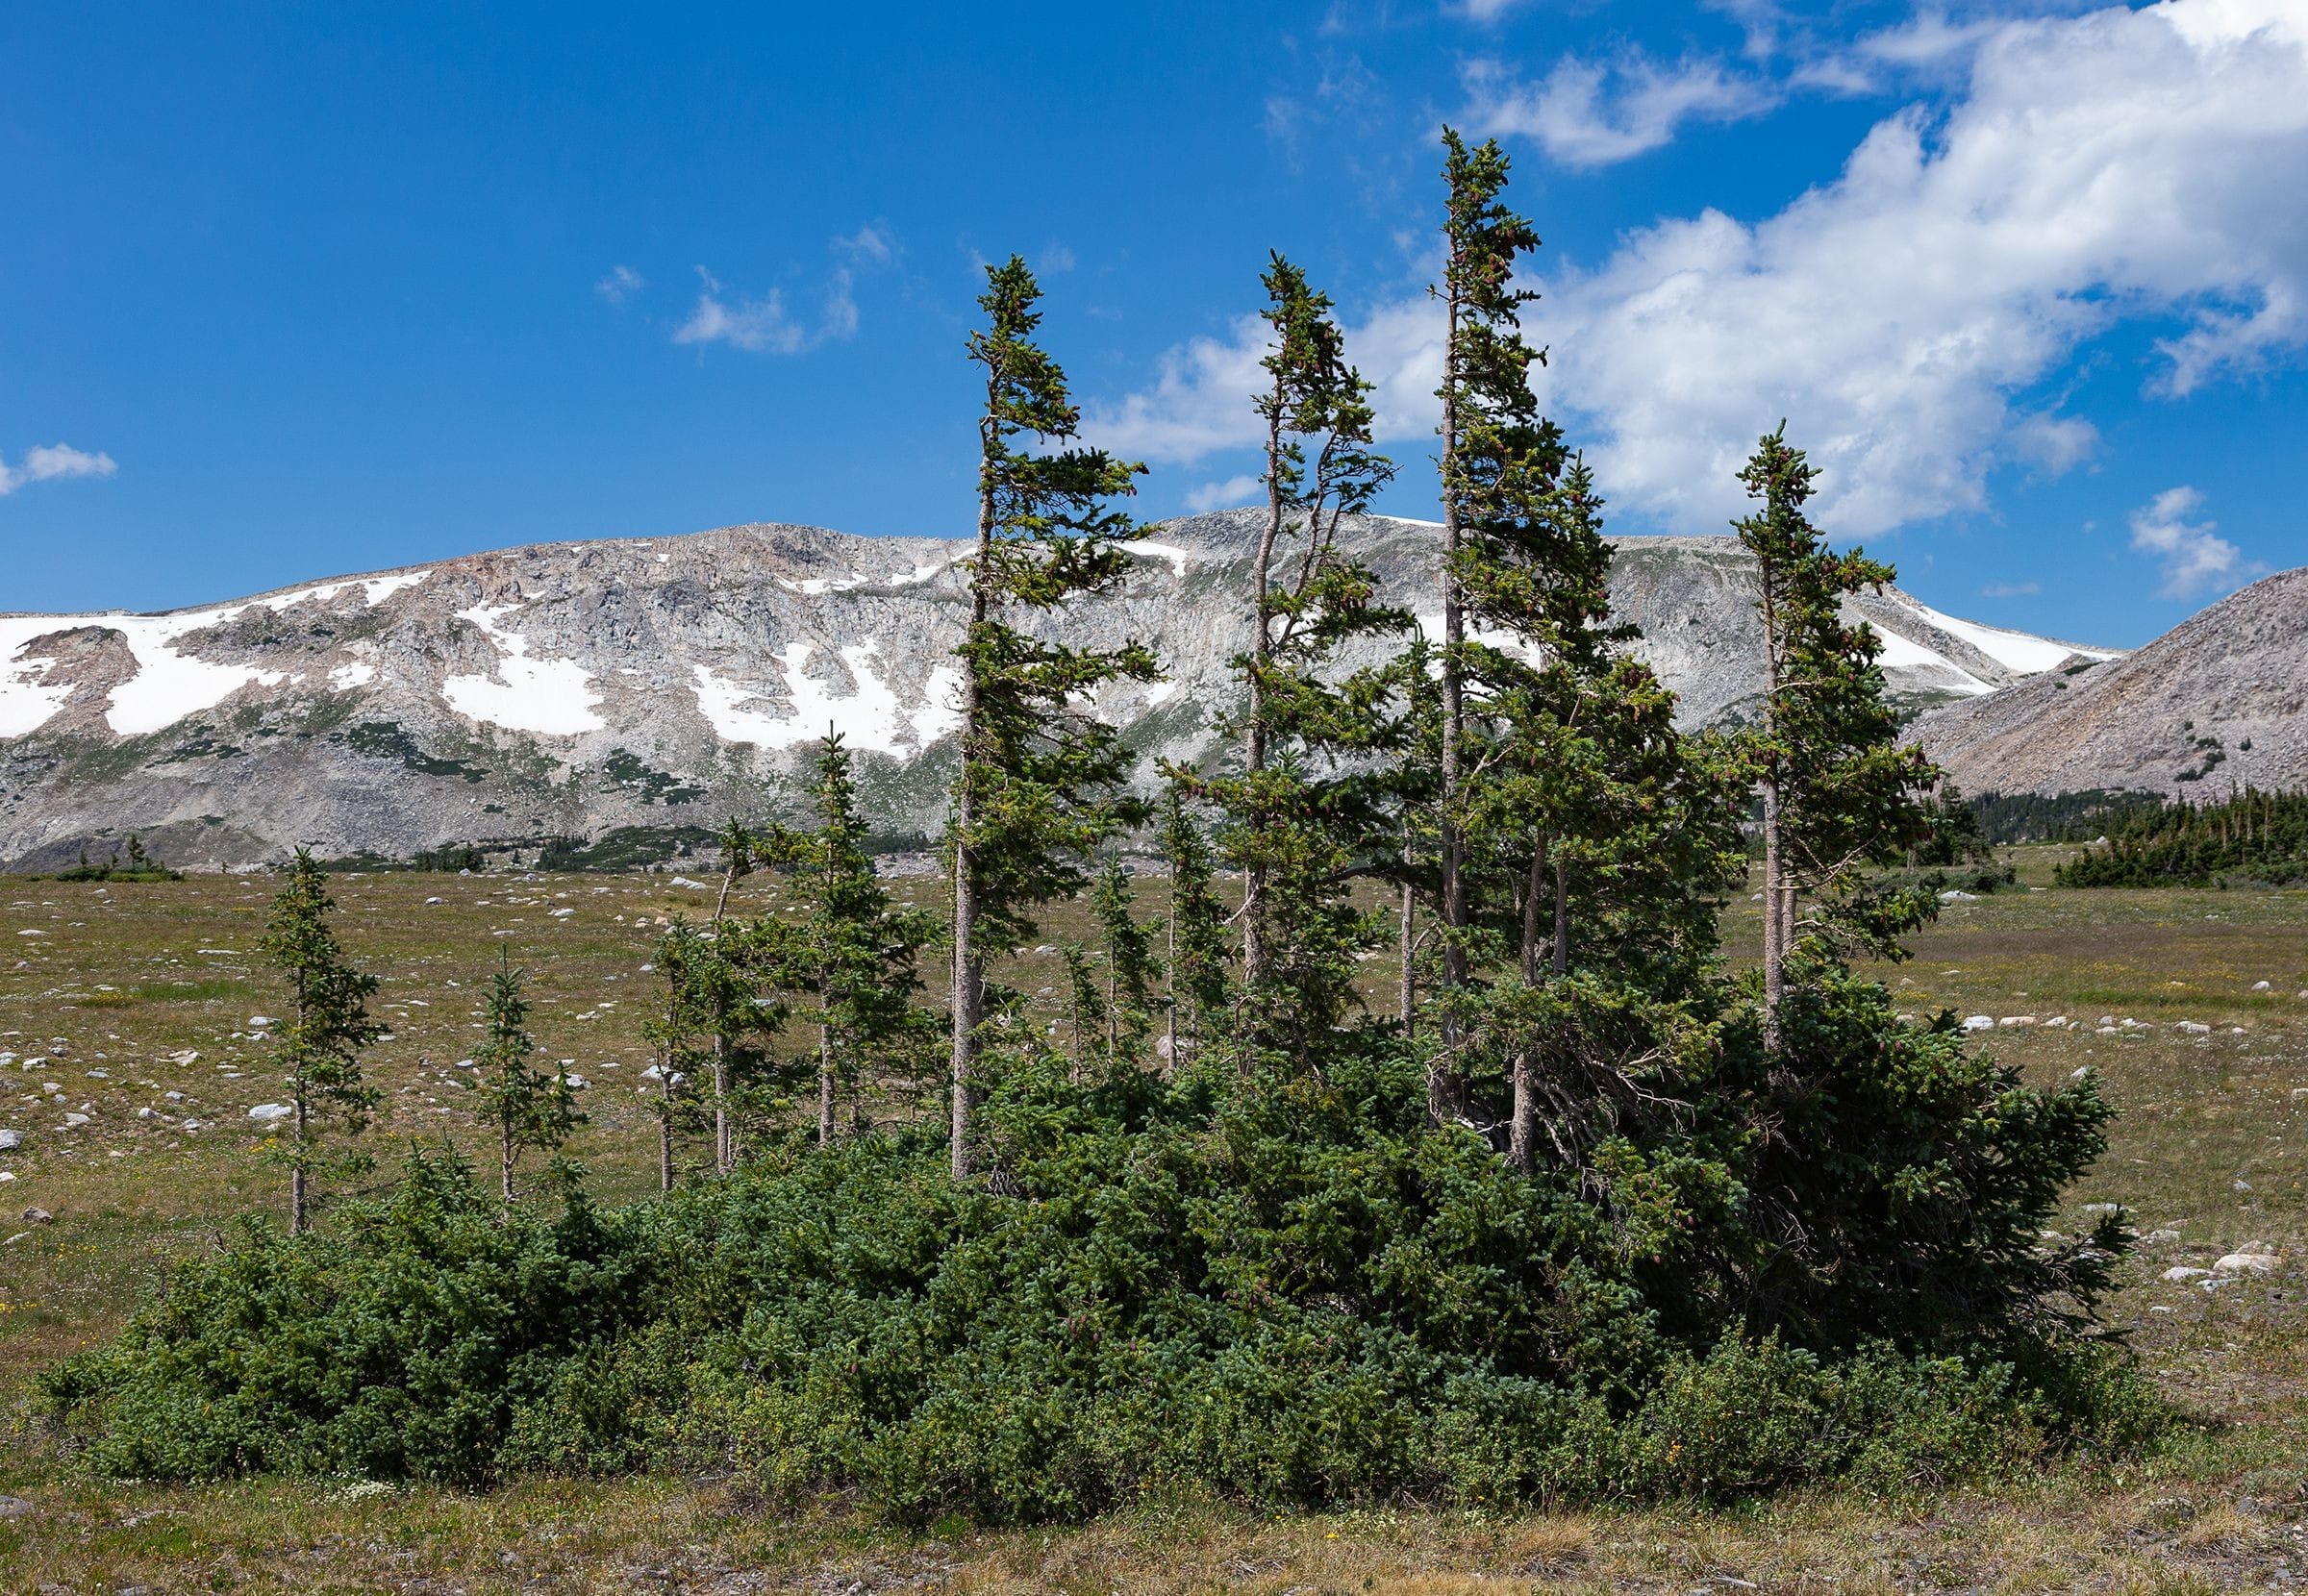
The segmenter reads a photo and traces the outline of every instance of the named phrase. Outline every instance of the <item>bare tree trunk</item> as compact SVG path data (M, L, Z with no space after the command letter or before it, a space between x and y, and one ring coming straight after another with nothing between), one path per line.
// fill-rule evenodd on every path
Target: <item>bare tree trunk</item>
M979 909L970 834L974 823L973 780L982 752L978 745L981 704L977 663L972 660L964 669L960 735L962 768L955 798L953 887L954 901L950 1010L952 1034L950 1075L950 1170L954 1181L967 1180L973 1172L972 1124L975 1088L973 1073L984 1001L984 966L973 936ZM982 475L977 534L977 562L971 581L971 637L989 618L986 565L992 543L994 506L991 487ZM994 445L993 388L1000 376L990 374L988 415L982 423L982 455L991 456Z
M515 1200L514 1181L514 1149L512 1129L510 1123L500 1126L501 1180L501 1193L503 1202L509 1209Z
M670 1193L674 1184L674 1155L672 1122L672 1088L670 1085L671 1070L668 1066L661 1082L662 1105L660 1131L660 1161L661 1192Z
M1416 897L1414 885L1406 880L1400 889L1398 946L1399 964L1398 979L1398 1013L1406 1042L1415 1036L1417 989L1415 957L1416 934Z
M1468 913L1463 869L1461 742L1464 735L1463 658L1465 620L1455 561L1461 539L1459 497L1455 484L1458 398L1460 303L1455 287L1448 296L1442 435L1443 553L1441 581L1444 636L1441 671L1441 800L1438 808L1442 980L1446 1000L1441 1019L1442 1048L1428 1071L1428 1121L1434 1125L1466 1118L1468 1110L1465 1078L1458 1057L1463 1023L1450 1005L1468 979L1468 960L1463 938Z
M716 1032L713 1074L715 1100L715 1167L724 1174L734 1168L732 1126L728 1110L729 1077L726 1037Z
M817 1143L821 1150L830 1147L834 1133L835 1104L835 1075L832 1053L830 1025L821 1023L819 1027L818 1050L819 1058Z
M1551 973L1557 980L1568 974L1569 960L1569 925L1568 868L1567 861L1558 857L1554 863L1553 923L1551 936Z
M1527 1037L1517 1049L1512 1067L1512 1099L1507 1160L1512 1167L1528 1173L1535 1160L1540 1112L1536 1049ZM1523 889L1520 957L1520 977L1527 989L1539 986L1541 975L1541 928L1540 913L1548 851L1546 838L1537 838Z
M291 1167L290 1228L291 1235L304 1234L307 1228L307 1173L305 1162L308 1152L308 1111L305 1093L300 1080L295 1096L294 1136L296 1158Z
M1268 506L1267 523L1260 541L1253 571L1254 633L1244 739L1245 775L1255 797L1257 777L1265 769L1267 755L1264 674L1273 656L1268 611L1272 556L1283 526L1284 509L1280 476L1285 387L1282 372L1275 372L1267 443ZM1243 987L1253 990L1264 976L1267 960L1264 915L1267 870L1264 860L1254 859L1244 874L1243 949ZM1253 1050L1242 1050L1242 1071L1248 1072Z
M1176 944L1177 913L1176 900L1177 888L1176 873L1173 865L1170 881L1171 903L1167 940L1168 991L1166 1007L1166 1038L1167 1066L1174 1072L1179 1063L1178 1041L1178 999L1176 986L1177 969Z
M1766 1050L1775 1052L1780 1046L1779 1010L1784 996L1784 911L1780 874L1780 791L1775 773L1767 773L1762 785L1764 859L1763 865L1763 978L1764 999L1763 1038Z

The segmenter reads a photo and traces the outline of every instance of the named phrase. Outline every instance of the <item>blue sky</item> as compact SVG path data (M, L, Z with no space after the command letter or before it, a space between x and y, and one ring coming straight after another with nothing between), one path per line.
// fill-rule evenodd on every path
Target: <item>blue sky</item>
M1954 612L2091 641L2137 644L2258 573L2308 561L2308 26L2296 0L2181 0L2129 11L2061 4L1618 5L1554 0L953 8L13 5L0 19L0 609L157 608L516 543L786 519L869 533L962 534L971 522L971 381L962 354L982 260L1016 250L1042 268L1048 334L1102 439L1150 460L1145 513L1246 500L1250 314L1266 250L1283 248L1336 297L1404 470L1385 508L1428 513L1438 126L1497 135L1516 159L1515 197L1541 224L1533 331L1555 349L1546 402L1593 462L1621 532L1718 531L1738 507L1730 469L1781 415L1824 467L1821 523L1896 562L1908 588Z

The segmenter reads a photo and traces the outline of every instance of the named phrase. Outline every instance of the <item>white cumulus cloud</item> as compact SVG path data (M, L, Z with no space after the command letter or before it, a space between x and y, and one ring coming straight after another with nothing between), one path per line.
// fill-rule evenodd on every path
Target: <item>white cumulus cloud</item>
M1529 329L1553 350L1541 395L1587 452L1606 494L1677 531L1716 531L1745 506L1734 474L1759 436L1782 419L1823 472L1816 509L1838 535L1856 536L1986 504L1989 472L2015 461L2056 473L2083 462L2098 441L2088 421L2049 414L2027 395L2066 367L2084 342L2127 318L2170 328L2143 385L2171 394L2296 352L2308 338L2308 207L2299 202L2299 173L2308 170L2308 17L2294 0L2170 0L2146 9L2000 22L1974 42L1962 93L1943 111L1911 106L1876 124L1833 180L1753 223L1713 210L1634 231L1599 265L1540 271ZM1150 388L1090 411L1098 440L1140 457L1181 462L1257 440L1250 408L1264 327L1247 317L1228 334L1172 350ZM1401 440L1432 432L1442 327L1422 292L1374 307L1348 330L1350 353L1376 385L1381 436Z
M1241 474L1217 482L1205 483L1189 491L1184 502L1189 511L1197 514L1218 510L1237 508L1267 500L1267 489L1264 481L1255 475Z
M2203 507L2203 495L2193 486L2181 486L2162 492L2130 516L2132 549L2155 559L2161 566L2161 593L2167 597L2183 599L2236 586L2236 578L2247 573L2240 566L2240 550L2231 542L2217 536L2217 521L2188 519Z
M113 476L118 467L109 454L88 452L61 443L50 445L28 448L20 464L12 467L0 460L0 496L6 496L30 484L63 479Z
M1728 122L1758 114L1777 104L1778 91L1757 79L1730 71L1718 62L1695 59L1664 65L1637 53L1606 67L1573 58L1563 59L1537 86L1519 83L1497 62L1480 61L1468 64L1464 75L1472 100L1468 119L1478 134L1533 137L1552 159L1569 167L1588 168L1622 162L1668 143L1685 121Z
M645 280L637 270L622 264L616 264L595 284L595 291L605 300L614 305L622 303L645 287Z

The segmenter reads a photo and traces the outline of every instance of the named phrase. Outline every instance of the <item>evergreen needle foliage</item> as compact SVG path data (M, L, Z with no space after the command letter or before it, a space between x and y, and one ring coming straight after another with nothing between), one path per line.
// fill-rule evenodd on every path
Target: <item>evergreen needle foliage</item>
M366 1004L379 983L350 964L328 921L335 907L323 871L302 847L294 855L258 947L261 956L285 973L288 984L289 1016L275 1034L275 1057L285 1068L291 1110L288 1140L280 1155L290 1170L290 1233L302 1234L310 1223L309 1177L315 1172L358 1173L366 1161L350 1153L330 1154L320 1138L332 1125L352 1135L363 1131L381 1095L364 1082L360 1057L384 1029L367 1014Z
M515 1201L515 1167L523 1149L555 1154L587 1117L576 1109L575 1093L565 1074L559 1070L549 1075L529 1063L537 1046L526 1026L531 1006L524 995L525 972L511 966L509 950L501 950L501 967L492 977L483 1004L484 1039L474 1055L475 1071L468 1084L479 1093L478 1118L496 1133L499 1141L501 1200L509 1206Z

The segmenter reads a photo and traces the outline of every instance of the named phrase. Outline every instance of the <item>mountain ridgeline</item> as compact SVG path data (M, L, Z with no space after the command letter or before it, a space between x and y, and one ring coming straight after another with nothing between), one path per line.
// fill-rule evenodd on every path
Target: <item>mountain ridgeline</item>
M0 865L52 870L137 832L173 863L213 866L276 860L300 843L326 857L420 858L479 841L595 843L590 855L560 843L558 857L633 862L651 858L666 836L715 830L726 816L788 810L817 738L837 727L858 758L866 815L885 840L936 834L947 800L959 679L952 654L968 617L960 541L861 536L765 523L673 536L532 545L159 614L0 615ZM1111 685L1097 701L1150 774L1157 759L1203 764L1222 756L1219 723L1242 690L1230 663L1249 643L1248 572L1264 512L1239 510L1167 522L1132 547L1133 574L1117 593L1082 599L1043 623L1083 647L1135 636L1153 647L1167 679ZM1751 560L1730 536L1616 539L1610 599L1693 725L1744 719L1759 700L1761 658ZM1887 687L1903 711L1969 703L2038 675L2117 655L1944 616L1894 588L1852 603L1884 637ZM1425 522L1349 515L1341 543L1378 575L1391 602L1431 610L1437 580L1437 529ZM1376 644L1342 651L1342 670L1376 663ZM1966 769L1972 791L1998 785Z

